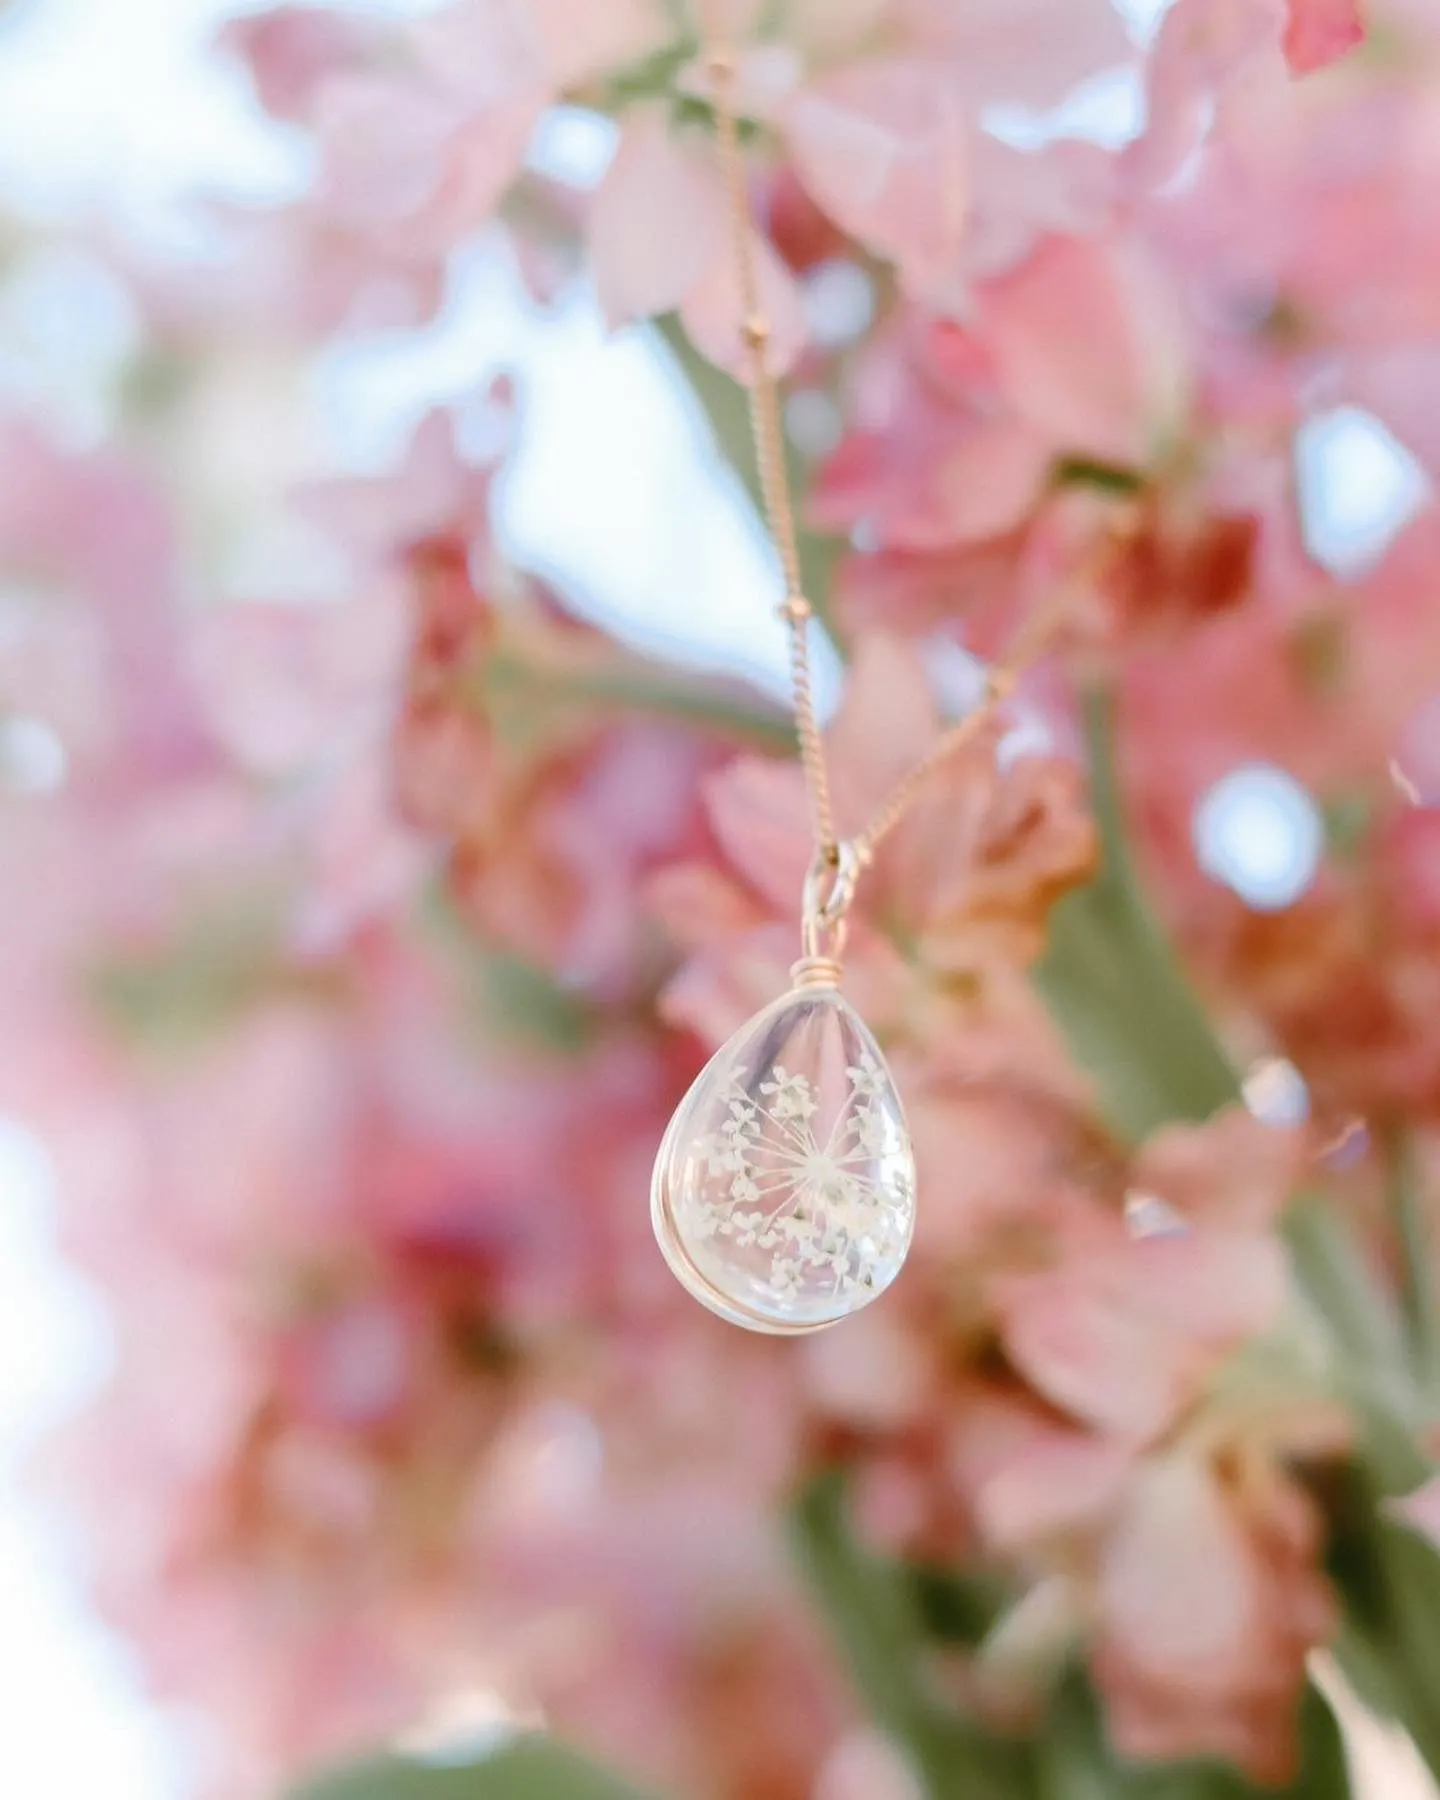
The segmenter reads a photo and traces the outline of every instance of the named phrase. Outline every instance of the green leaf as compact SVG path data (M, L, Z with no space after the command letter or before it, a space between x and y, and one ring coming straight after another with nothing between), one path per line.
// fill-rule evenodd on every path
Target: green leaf
M818 1478L801 1497L793 1515L793 1532L799 1563L821 1603L849 1662L857 1684L877 1720L902 1741L928 1729L934 1708L917 1666L924 1647L923 1622L910 1594L885 1563L863 1551L851 1536L844 1516L844 1478L833 1472Z
M929 1676L930 1646L913 1576L903 1568L867 1553L854 1541L845 1516L843 1475L831 1471L810 1484L793 1510L792 1533L798 1561L847 1662L857 1688L877 1724L908 1755L931 1800L1012 1800L1028 1793L1030 1746L995 1737L963 1718L937 1695Z
M1379 1494L1407 1494L1425 1478L1430 1467L1418 1444L1426 1418L1424 1397L1415 1379L1406 1339L1392 1296L1369 1264L1362 1244L1341 1211L1322 1195L1301 1196L1287 1212L1285 1231L1304 1314L1302 1322L1314 1353L1314 1390L1350 1408L1363 1432L1366 1460Z
M479 678L468 691L468 699L483 711L504 741L517 748L545 734L557 722L572 725L574 712L586 708L670 720L778 754L794 754L794 725L787 714L744 683L642 658L608 654L566 664L536 664L509 649L498 649L487 658Z
M1080 1065L1093 1074L1106 1120L1121 1137L1137 1142L1172 1119L1202 1120L1240 1098L1237 1079L1141 888L1126 845L1114 763L1112 708L1107 697L1096 690L1087 697L1085 709L1093 803L1102 839L1103 869L1092 883L1061 901L1051 915L1048 947L1035 972L1035 983Z
M490 1754L456 1762L422 1761L390 1754L324 1774L293 1791L289 1800L643 1800L640 1790L543 1737L525 1736L514 1740Z
M1405 1346L1399 1319L1391 1295L1370 1266L1363 1247L1348 1220L1326 1197L1314 1193L1301 1196L1290 1208L1285 1222L1286 1238L1303 1287L1346 1357L1369 1368L1402 1369L1405 1361Z
M157 946L112 951L86 971L86 992L99 1018L133 1043L160 1057L191 1055L197 1046L233 1026L238 1017L277 995L292 994L317 1000L338 989L338 976L323 967L299 968L284 953L284 898L278 892L247 890L236 895L200 897L175 930Z
M1338 1660L1360 1697L1374 1710L1403 1724L1432 1771L1440 1777L1440 1553L1425 1539L1378 1508L1373 1493L1365 1493L1348 1530L1334 1532L1330 1571L1345 1601L1346 1621L1337 1649Z
M455 989L487 1043L501 1042L521 1048L534 1048L560 1055L578 1054L591 1046L603 1024L601 1013L582 995L564 987L553 973L481 938L442 887L429 893L423 919L435 947L446 956L452 969Z
M1125 496L1137 493L1144 487L1144 476L1132 467L1098 461L1082 457L1068 457L1058 460L1052 472L1052 478L1057 486L1078 486L1096 488L1106 493Z
M1014 1597L1013 1586L995 1574L984 1570L958 1570L927 1565L909 1565L907 1574L925 1633L932 1641L977 1649L1002 1618Z
M1282 1788L1260 1787L1231 1765L1199 1760L1163 1765L1128 1764L1116 1756L1107 1739L1100 1710L1087 1682L1078 1674L1068 1681L1057 1699L1049 1728L1039 1744L1036 1800L1350 1800L1350 1783L1342 1735L1326 1699L1313 1685L1306 1688L1299 1722L1300 1762L1296 1777Z
M686 33L640 62L629 65L613 74L597 96L605 111L618 111L637 102L670 98L674 93L679 74L698 52L699 46L693 35Z
M512 954L494 951L476 955L475 966L482 1009L496 1031L513 1041L568 1053L579 1053L593 1041L596 1019L584 998L565 989L551 973Z
M1343 863L1353 863L1358 860L1374 820L1375 807L1370 795L1362 793L1333 795L1324 802L1322 809L1327 849L1333 858Z
M1397 1129L1386 1134L1384 1144L1387 1178L1387 1200L1397 1242L1401 1298L1410 1363L1420 1390L1432 1403L1440 1397L1440 1297L1436 1290L1434 1244L1430 1216L1419 1184L1412 1147L1405 1133Z

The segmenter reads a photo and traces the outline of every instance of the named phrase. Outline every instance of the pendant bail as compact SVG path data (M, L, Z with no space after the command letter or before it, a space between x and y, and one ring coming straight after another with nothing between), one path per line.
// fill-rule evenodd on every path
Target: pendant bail
M847 917L864 865L860 853L852 842L845 840L835 845L832 851L818 850L807 874L802 895L802 945L805 962L837 965L843 953L847 932Z

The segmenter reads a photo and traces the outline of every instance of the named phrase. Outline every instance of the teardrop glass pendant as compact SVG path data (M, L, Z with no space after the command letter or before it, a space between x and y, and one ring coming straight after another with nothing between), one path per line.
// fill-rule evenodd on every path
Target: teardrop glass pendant
M755 1331L788 1336L816 1331L851 1316L883 1293L897 1277L913 1238L916 1172L910 1138L891 1075L871 1034L835 985L807 983L784 995L741 1029L707 1064L680 1105L660 1149L652 1184L652 1217L658 1241L673 1272L692 1295L725 1319Z

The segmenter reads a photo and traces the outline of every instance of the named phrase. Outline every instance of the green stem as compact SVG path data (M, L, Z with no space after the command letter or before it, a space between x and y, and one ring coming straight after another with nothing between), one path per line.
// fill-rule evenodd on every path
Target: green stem
M1331 1572L1346 1601L1346 1615L1336 1646L1337 1659L1358 1694L1375 1713L1401 1723L1433 1774L1440 1775L1440 1708L1435 1699L1440 1686L1440 1558L1429 1541L1382 1513L1376 1493L1359 1495L1356 1529L1348 1539L1338 1534L1332 1543Z
M550 667L533 665L518 655L502 650L490 655L467 694L509 739L522 741L543 726L547 712L566 716L587 706L679 722L778 755L794 755L794 728L787 716L741 684L639 659L600 661L589 667Z
M1412 1363L1420 1389L1428 1401L1440 1400L1440 1317L1437 1313L1434 1249L1428 1216L1416 1178L1410 1142L1403 1131L1394 1126L1384 1133L1387 1201L1399 1249L1400 1293Z
M656 320L655 328L705 416L724 460L734 469L759 519L764 520L765 512L745 388L694 349L675 314ZM835 637L830 599L834 571L842 546L839 539L798 528L798 543L803 590L819 621ZM793 448L787 445L787 470L793 493L804 490L805 467Z
M868 1554L854 1541L845 1517L843 1476L833 1471L816 1479L798 1500L790 1521L797 1558L872 1717L910 1760L930 1800L1010 1800L1027 1791L1028 1747L993 1738L963 1719L931 1690L926 1666L930 1653L914 1591L898 1569Z
M1115 763L1113 707L1109 694L1098 688L1086 694L1084 706L1093 806L1102 842L1102 868L1095 880L1060 903L1052 913L1049 946L1035 972L1035 982L1077 1060L1095 1078L1100 1106L1114 1130L1134 1142L1174 1119L1202 1120L1238 1099L1240 1085L1144 894L1127 845Z
M389 1753L324 1773L291 1792L290 1800L646 1800L646 1796L628 1781L592 1763L550 1739L527 1734L466 1754L463 1748L441 1747L429 1761Z

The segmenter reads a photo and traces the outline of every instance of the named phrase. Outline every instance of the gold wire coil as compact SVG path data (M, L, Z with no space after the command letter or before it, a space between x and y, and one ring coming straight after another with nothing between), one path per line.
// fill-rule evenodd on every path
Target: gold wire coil
M834 957L808 956L796 962L790 971L793 988L797 991L839 988L843 972L841 963Z

